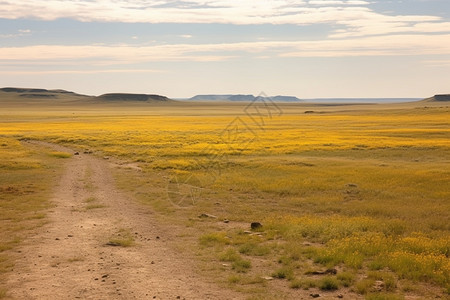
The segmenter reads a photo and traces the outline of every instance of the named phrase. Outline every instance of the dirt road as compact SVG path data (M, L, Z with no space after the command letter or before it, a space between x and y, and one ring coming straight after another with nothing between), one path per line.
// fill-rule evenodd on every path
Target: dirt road
M167 246L154 221L148 208L140 206L116 189L108 163L91 155L81 153L66 161L65 171L56 188L53 200L54 206L48 213L49 223L40 229L36 235L25 241L19 250L22 257L16 264L8 283L11 296L16 299L238 299L243 297L226 290L222 290L214 284L206 282L193 271L193 263L182 258ZM106 245L113 236L121 238L129 233L135 238L135 245L127 247ZM41 143L40 146L52 147L60 151L72 151L59 146Z

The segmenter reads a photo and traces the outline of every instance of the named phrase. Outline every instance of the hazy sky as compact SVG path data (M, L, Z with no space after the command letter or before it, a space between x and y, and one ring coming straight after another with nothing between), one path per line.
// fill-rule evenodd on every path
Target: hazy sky
M157 93L171 97L188 97L199 94L241 93L245 94L292 95L302 98L333 97L424 97L440 93L450 93L450 0L234 0L185 0L0 0L0 86L60 88L93 95L109 92Z

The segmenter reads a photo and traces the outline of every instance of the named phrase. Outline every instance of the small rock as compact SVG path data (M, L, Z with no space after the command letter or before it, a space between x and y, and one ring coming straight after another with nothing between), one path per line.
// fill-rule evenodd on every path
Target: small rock
M259 222L252 222L251 225L251 229L254 230L258 229L262 227L262 224Z
M120 246L120 244L115 242L110 242L112 241L108 242L104 245L111 246Z
M310 294L311 297L316 298L320 297L320 294L314 293L315 294Z
M104 274L103 276L102 274L102 278L107 278L108 276L108 274Z
M227 223L231 222L227 219L226 219L222 222Z
M270 276L263 276L262 279L269 280L273 280L274 278Z
M341 299L344 297L342 294L338 294L337 297Z
M333 268L334 269L328 269L324 271L310 271L305 274L309 275L320 275L333 274L337 274L337 270Z
M210 214L204 213L203 213L199 215L199 218L216 218L218 217Z
M79 155L79 152L75 152L74 155Z
M73 237L73 235L69 234L68 237Z
M160 237L158 236L156 236L156 239L160 239Z
M356 188L359 186L356 184L352 183L348 183L347 186L350 187Z
M151 261L151 264L155 264L155 262L153 261Z
M374 290L378 291L382 291L384 287L384 282L379 280L378 280L376 281L375 282L373 288Z
M61 240L59 238L55 238L55 240Z

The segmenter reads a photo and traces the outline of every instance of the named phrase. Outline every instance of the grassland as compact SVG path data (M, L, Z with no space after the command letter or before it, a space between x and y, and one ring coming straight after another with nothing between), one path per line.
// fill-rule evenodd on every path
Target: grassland
M160 222L171 228L175 239L174 246L195 256L204 273L222 283L256 298L291 297L301 289L333 294L346 293L357 294L368 299L401 299L406 296L429 298L448 295L450 291L450 187L450 113L448 107L421 107L421 103L396 106L307 106L282 105L265 110L250 110L242 105L199 105L192 107L171 104L167 107L110 107L106 110L98 107L79 108L68 112L66 108L4 111L0 123L0 136L21 148L17 140L34 139L64 144L79 149L89 149L98 155L111 157L139 164L140 171L133 169L118 169L115 173L119 186L154 209ZM39 162L26 161L29 172L39 172ZM59 153L49 153L46 159L60 159L66 155ZM262 228L250 231L250 222L262 222ZM2 156L11 155L12 151L3 151ZM204 213L218 217L198 217ZM9 170L16 164L8 162ZM18 183L13 177L11 185Z
M68 157L67 153L57 153L28 144L20 143L17 139L2 136L0 140L0 298L5 295L5 282L7 273L13 270L15 261L20 255L16 250L17 246L31 234L35 228L41 226L45 222L45 210L50 204L49 200L54 182L59 172L62 158Z

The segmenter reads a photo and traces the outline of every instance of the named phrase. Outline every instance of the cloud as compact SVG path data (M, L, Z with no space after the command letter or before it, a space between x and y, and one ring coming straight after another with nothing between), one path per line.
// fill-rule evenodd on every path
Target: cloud
M275 0L265 1L243 0L236 1L218 0L203 1L198 0L184 1L162 0L158 1L142 0L80 0L76 1L58 0L37 1L33 0L1 0L0 5L0 18L12 19L27 18L33 18L47 20L54 20L60 18L70 18L83 21L132 22L155 23L221 23L244 24L306 24L348 21L364 18L364 15L371 12L366 6L371 3L367 1L343 0Z
M70 18L85 22L95 21L106 22L155 23L212 23L235 24L293 24L297 25L328 24L335 25L336 29L330 32L329 37L334 38L362 37L366 36L405 33L423 33L450 32L450 25L439 16L421 15L389 15L372 10L369 5L371 1L359 0L267 0L263 1L245 0L234 1L222 0L189 0L185 1L167 0L81 0L74 1L58 0L36 1L32 0L1 0L0 5L0 18L11 19L28 18L48 20L54 20L60 18ZM12 34L2 34L0 38L9 38L19 36ZM184 39L191 35L182 35ZM29 34L25 31L18 34Z
M132 74L139 73L161 73L165 72L161 70L145 69L104 69L100 70L44 70L46 71L40 70L19 70L21 71L13 70L0 70L0 74L15 75L34 75L55 74L62 74L60 75L69 74L85 74L118 73L134 73Z
M16 32L18 33L6 34L0 34L0 38L15 38L29 35L33 32L29 29L20 29Z
M60 18L70 18L85 22L95 21L106 22L155 23L212 23L235 24L293 24L297 25L326 24L336 25L339 27L330 33L330 38L338 38L413 32L418 33L450 32L449 24L439 16L421 15L393 15L377 12L370 8L371 1L357 0L267 0L263 1L245 0L234 1L224 0L189 0L185 1L165 0L58 0L37 1L33 0L1 0L0 5L0 18L11 19L29 18L47 20L54 20ZM2 38L11 37L11 35L3 35Z
M446 59L448 60L428 60L422 61L423 64L428 67L450 67L450 59Z
M405 35L386 38L382 36L377 36L360 38L334 39L314 41L267 41L232 43L206 44L181 44L146 46L124 45L118 46L96 45L77 46L57 45L40 45L20 47L6 47L0 48L0 62L4 65L31 65L35 64L42 65L47 64L51 65L86 64L101 68L112 65L140 64L147 62L193 61L198 62L225 61L248 56L260 59L268 56L285 58L296 57L333 57L421 55L444 55L450 53L450 44L441 42L450 39L450 34L424 35Z

